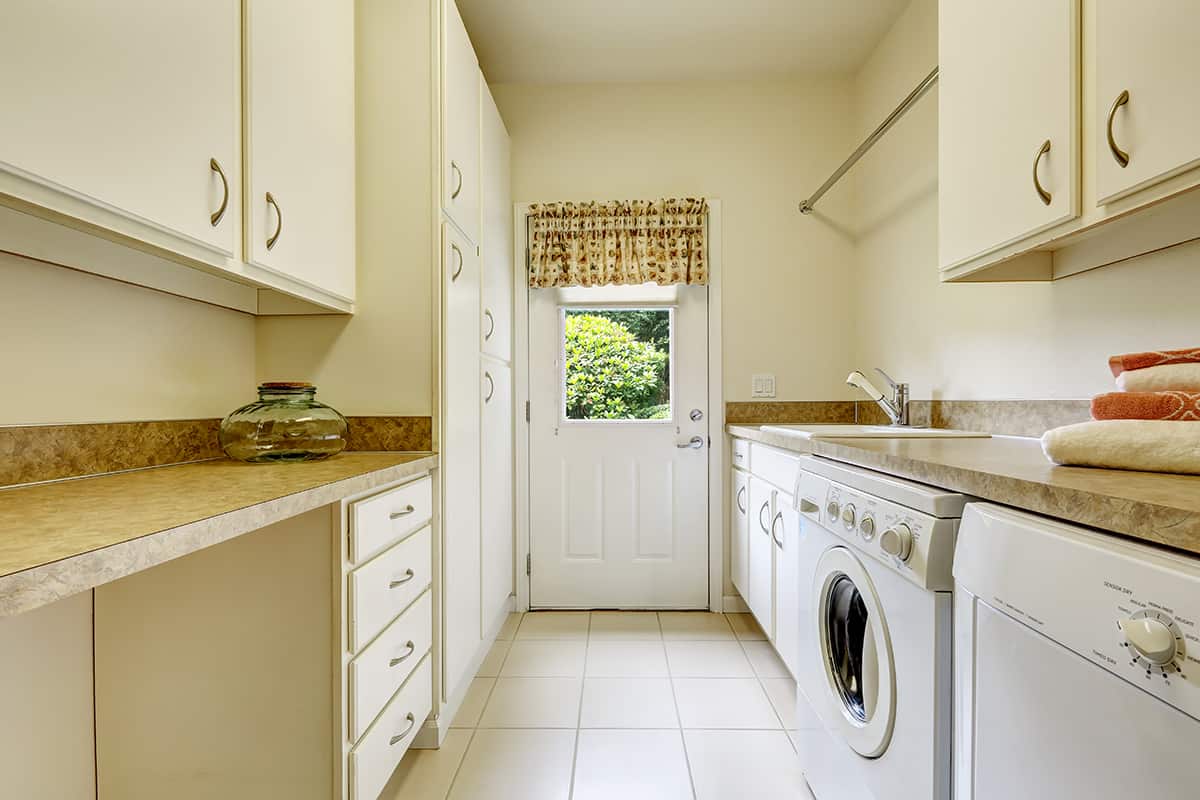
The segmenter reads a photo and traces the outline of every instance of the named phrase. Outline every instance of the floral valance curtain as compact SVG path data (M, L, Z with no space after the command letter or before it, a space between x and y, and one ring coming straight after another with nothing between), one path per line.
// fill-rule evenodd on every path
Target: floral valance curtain
M646 283L707 285L707 201L688 198L651 201L622 201L599 203L558 203L533 205L529 213L530 237L530 264L529 285L535 288L642 284Z

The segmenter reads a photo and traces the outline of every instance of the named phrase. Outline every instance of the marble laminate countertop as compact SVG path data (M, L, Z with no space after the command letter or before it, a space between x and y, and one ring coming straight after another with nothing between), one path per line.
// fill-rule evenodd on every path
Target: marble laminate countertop
M284 464L249 464L221 459L0 490L0 617L21 613L319 507L434 469L439 461L434 453L348 452L324 461Z
M756 426L728 426L729 435L851 464L970 495L983 499L1200 555L1200 477L1053 465L1044 455L1038 439L1005 436L965 439L814 439L808 444L792 437L760 431Z

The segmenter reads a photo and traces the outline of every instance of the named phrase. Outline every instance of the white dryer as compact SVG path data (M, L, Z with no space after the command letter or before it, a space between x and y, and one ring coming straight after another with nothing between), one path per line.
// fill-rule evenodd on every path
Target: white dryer
M1173 800L1200 797L1200 559L1187 557L1011 509L974 502L964 516L954 570L956 581L956 800L1030 800L1159 798Z
M798 744L807 781L817 800L949 800L951 789L952 696L952 560L957 527L966 500L965 496L819 458L804 461L794 500L804 519L801 539L800 660L798 682L798 718L816 717L822 724L798 731Z

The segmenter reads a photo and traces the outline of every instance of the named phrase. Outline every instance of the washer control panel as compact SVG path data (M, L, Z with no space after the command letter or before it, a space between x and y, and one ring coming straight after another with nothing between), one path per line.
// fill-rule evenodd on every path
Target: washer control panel
M952 567L954 545L958 520L939 518L875 496L821 476L807 474L801 477L800 494L817 508L804 514L807 520L816 522L857 549L890 566L915 583L929 590L948 591L953 588Z

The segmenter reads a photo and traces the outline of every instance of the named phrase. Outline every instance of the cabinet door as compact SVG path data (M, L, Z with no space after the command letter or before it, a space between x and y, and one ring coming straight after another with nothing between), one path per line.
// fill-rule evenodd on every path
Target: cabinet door
M748 591L744 598L761 627L770 639L774 636L773 616L775 548L771 539L770 526L774 510L774 489L767 483L752 475L749 480Z
M799 548L801 532L800 515L793 507L793 497L779 492L776 496L775 512L772 518L772 537L776 550L776 562L774 591L775 619L774 646L793 676L798 675L799 645L799 589L800 577Z
M235 254L240 164L238 109L240 3L235 0L177 0L167 3L120 0L81 3L74 0L5 0L0 16L0 103L6 120L0 127L0 193L220 266ZM225 175L225 184L212 164L213 159ZM224 212L214 223L213 217L224 204Z
M957 0L939 3L939 259L942 269L950 268L1078 216L1079 212L1079 0Z
M481 82L482 102L482 213L483 225L480 233L483 276L483 352L505 361L510 360L512 352L513 260L513 217L510 170L510 140L501 117L486 83Z
M246 212L247 260L252 264L346 300L353 300L355 291L355 230L354 7L352 0L248 0L246 14L246 141L248 174Z
M478 242L480 229L480 91L481 75L475 53L454 0L445 0L443 48L442 149L442 202L445 212L467 235L472 242Z
M482 632L485 637L508 603L513 590L514 545L513 462L513 406L510 368L486 358L482 366L483 387L482 420L482 503Z
M749 526L748 503L749 479L747 473L734 468L731 477L731 488L732 492L730 534L730 570L732 583L744 600L748 597L749 559L748 544Z
M1149 0L1136 4L1104 2L1096 3L1096 73L1094 102L1096 133L1097 205L1108 203L1200 164L1200 89L1195 78L1200 69L1200 18L1195 0ZM1107 140L1111 115L1112 144ZM1118 150L1128 156L1124 167ZM1117 107L1120 98L1128 98Z
M481 643L481 556L480 467L481 447L479 330L480 274L475 250L452 225L444 224L442 261L444 306L443 359L443 387L441 456L443 489L442 597L444 612L444 690L448 696L473 676L468 673Z

